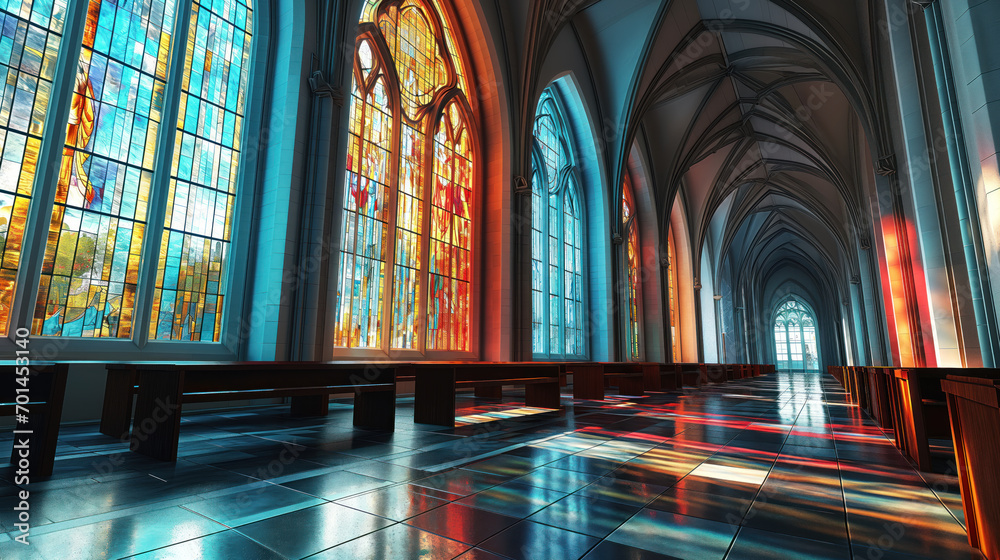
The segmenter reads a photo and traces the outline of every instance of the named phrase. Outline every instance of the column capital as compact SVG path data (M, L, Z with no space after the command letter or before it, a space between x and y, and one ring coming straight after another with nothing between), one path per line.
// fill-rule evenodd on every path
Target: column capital
M876 163L875 170L878 175L884 176L888 176L896 174L897 170L896 154L890 154L879 158Z
M525 177L518 175L513 178L514 195L520 195L531 194L531 190Z

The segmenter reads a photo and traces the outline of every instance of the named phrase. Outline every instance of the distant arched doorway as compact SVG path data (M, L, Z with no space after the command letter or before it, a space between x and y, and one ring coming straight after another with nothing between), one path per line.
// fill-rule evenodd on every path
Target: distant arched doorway
M819 349L816 328L817 323L815 315L808 306L796 299L789 299L776 309L773 320L774 343L776 366L778 370L793 371L819 371Z

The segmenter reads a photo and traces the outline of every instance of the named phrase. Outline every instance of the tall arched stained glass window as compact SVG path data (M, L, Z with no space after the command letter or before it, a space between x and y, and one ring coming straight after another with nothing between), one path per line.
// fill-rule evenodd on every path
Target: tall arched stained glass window
M161 110L166 82L175 7L174 1L114 3L106 0L90 1L59 178L35 311L34 334L47 335L126 338L131 336L135 298L138 285L140 254L145 228Z
M192 0L182 79L171 78L171 51L178 46L173 34L178 13L187 13L184 0L90 0L65 136L63 153L33 319L34 334L82 337L130 338L141 320L151 324L150 337L174 340L216 341L220 339L221 302L226 289L226 257L232 227L242 119L250 69L251 11L249 0ZM174 145L158 144L165 98L179 89L181 102ZM164 212L165 230L146 232L155 186L169 184ZM141 278L154 278L151 316L147 317L135 306ZM160 259L141 258L145 237L163 235ZM170 183L156 179L170 172ZM173 162L170 167L156 162Z
M588 355L584 326L583 243L583 201L572 154L570 133L561 102L551 86L540 95L534 129L532 203L532 254L533 350L536 358L570 358L585 359Z
M475 187L475 136L462 58L440 4L427 0L369 0L364 8L355 49L339 280L335 312L334 343L336 347L373 350L471 351L473 214Z
M668 232L668 271L667 269L670 321L670 333L672 349L672 357L675 362L681 362L679 323L678 271L678 266L676 260L676 250L675 239L672 227Z
M641 283L641 272L640 268L641 258L635 200L630 177L626 172L622 190L622 215L625 250L625 278L627 283L625 287L625 321L627 333L628 360L637 361L643 358L642 336Z
M3 78L0 88L0 332L7 332L15 290L16 277L21 258L25 227L52 84L54 67L62 36L66 12L66 0L35 2L27 0L9 0L0 4L0 74Z
M184 75L172 164L170 188L157 270L152 315L150 321L150 338L180 340L220 340L222 308L227 289L226 270L231 240L233 212L239 187L237 180L241 150L241 139L250 66L253 12L244 0L195 0L192 6Z
M817 342L815 318L810 310L797 300L789 300L780 306L775 312L774 325L774 333L776 360L776 367L780 370L805 371L819 371L819 355Z

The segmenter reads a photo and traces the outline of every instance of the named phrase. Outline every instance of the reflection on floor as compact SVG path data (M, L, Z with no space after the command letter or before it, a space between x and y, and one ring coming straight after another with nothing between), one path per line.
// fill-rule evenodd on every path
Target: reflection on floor
M920 477L865 414L846 404L844 393L831 377L780 374L682 393L653 393L644 398L612 397L602 402L569 400L563 413L520 410L510 417L484 423L482 415L499 407L463 396L464 426L448 429L412 424L412 400L401 398L395 433L352 430L349 404L333 404L330 416L320 420L290 419L283 407L184 415L179 462L168 464L143 459L89 426L63 429L54 479L31 485L31 548L12 543L16 486L0 483L0 558L79 560L91 558L348 559L464 558L613 559L861 558L870 560L981 558L967 543L954 476ZM0 479L13 480L11 468L3 468Z

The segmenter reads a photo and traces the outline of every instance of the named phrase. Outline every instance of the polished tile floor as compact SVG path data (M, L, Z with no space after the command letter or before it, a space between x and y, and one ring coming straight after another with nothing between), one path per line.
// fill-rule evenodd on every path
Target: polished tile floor
M169 465L130 454L124 445L98 433L95 425L63 428L54 478L31 484L31 547L12 543L16 489L10 467L0 469L0 558L74 560L127 558L226 559L503 559L781 559L792 558L889 560L983 558L968 546L954 472L921 477L863 412L845 402L845 394L832 378L820 375L779 374L678 393L652 393L643 398L610 397L603 402L564 400L565 410L557 413L463 397L458 428L446 429L412 423L412 399L400 398L395 433L353 430L350 403L335 403L328 418L306 420L289 418L285 406L184 414L179 462Z

